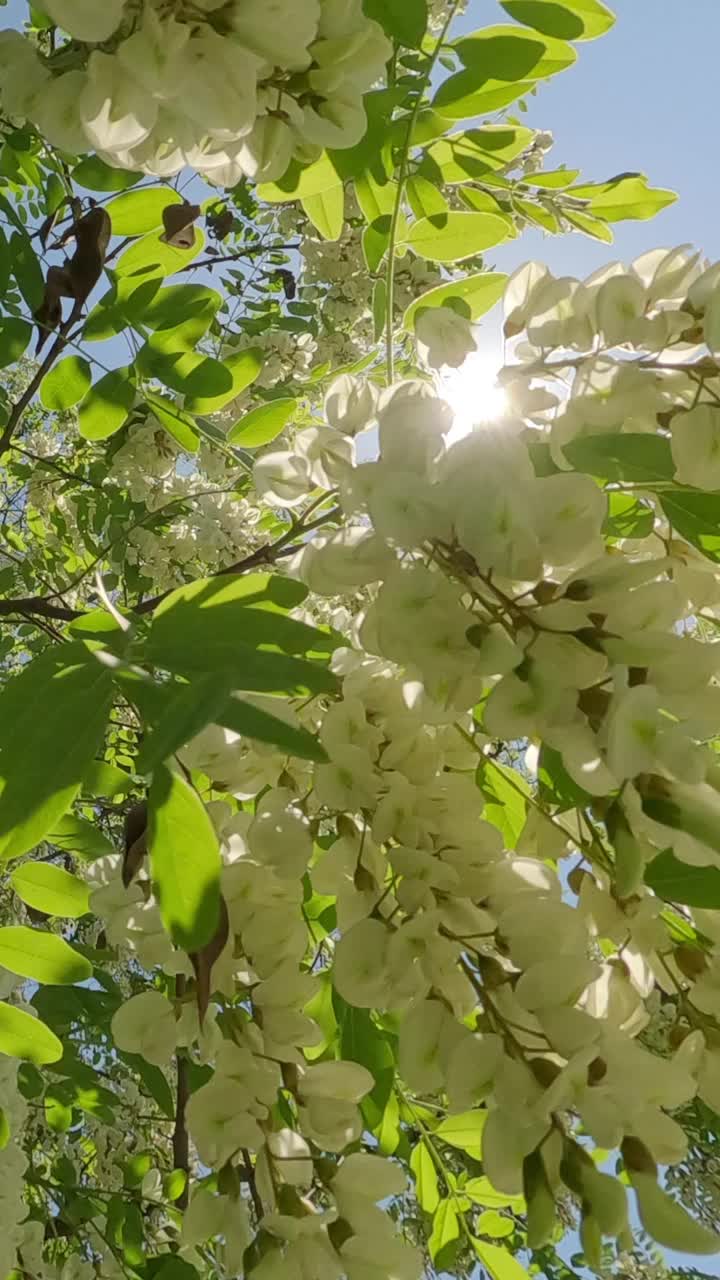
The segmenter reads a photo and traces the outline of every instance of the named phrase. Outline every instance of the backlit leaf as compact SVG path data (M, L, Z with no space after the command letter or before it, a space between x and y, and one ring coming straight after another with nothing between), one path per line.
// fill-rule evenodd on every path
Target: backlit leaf
M217 836L204 805L193 787L178 773L161 766L155 774L148 798L148 845L151 873L164 925L175 945L189 952L201 949L213 936L218 924L220 905L220 854Z

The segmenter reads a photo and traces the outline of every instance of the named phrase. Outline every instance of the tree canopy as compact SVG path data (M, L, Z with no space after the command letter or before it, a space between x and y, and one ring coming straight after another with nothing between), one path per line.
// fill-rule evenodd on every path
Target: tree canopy
M494 25L456 34L457 0L37 0L0 46L0 1280L415 1280L444 1273L467 1278L703 1275L686 1257L720 1253L720 649L720 271L690 245L652 250L575 280L531 261L507 278L492 252L530 227L612 243L615 221L652 218L677 197L638 171L609 177L551 165L552 136L537 125L543 82L569 68L615 21L601 0L500 0ZM493 388L477 352L478 321L503 327L506 359Z

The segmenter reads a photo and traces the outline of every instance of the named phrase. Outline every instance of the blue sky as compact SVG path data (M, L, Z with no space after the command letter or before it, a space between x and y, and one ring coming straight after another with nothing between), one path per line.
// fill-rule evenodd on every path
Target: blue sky
M692 242L713 259L720 257L720 225L716 168L718 45L720 41L720 2L711 0L607 0L617 17L616 26L600 40L577 43L578 59L573 67L543 85L535 98L529 99L528 124L552 131L556 143L546 163L581 168L585 180L600 180L631 169L646 172L653 184L678 191L679 201L653 220L616 224L615 245L604 245L577 234L553 237L529 230L516 242L493 252L493 259L501 269L510 269L529 258L539 256L557 273L584 275L614 257L625 260L651 247ZM471 0L458 28L468 30L503 20L504 14L495 0Z

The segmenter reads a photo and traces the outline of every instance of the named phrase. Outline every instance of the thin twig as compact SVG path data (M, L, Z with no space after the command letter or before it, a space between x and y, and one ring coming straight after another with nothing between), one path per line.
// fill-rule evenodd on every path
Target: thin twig
M172 1138L173 1162L174 1168L182 1170L185 1174L185 1183L182 1191L176 1201L177 1207L184 1210L187 1206L189 1195L189 1141L185 1118L186 1107L189 1095L188 1059L179 1049L176 1054L177 1084L175 1122ZM178 1000L185 994L186 980L184 975L178 974L175 981L175 995Z
M300 248L300 242L276 245L260 244L248 246L227 255L211 256L189 264L178 269L178 273L197 269L203 267L211 267L225 262L236 261L246 256L250 256L260 253L268 253L276 251L293 250Z
M258 1225L264 1217L264 1211L261 1199L256 1184L255 1173L248 1150L243 1148L242 1153L246 1177L257 1219Z
M0 437L0 458L9 450L14 433L19 425L25 410L31 402L45 375L67 344L76 335L70 335L69 330L78 318L77 310L74 306L71 314L61 325L56 339L40 367L35 373L28 386L11 410L7 423Z

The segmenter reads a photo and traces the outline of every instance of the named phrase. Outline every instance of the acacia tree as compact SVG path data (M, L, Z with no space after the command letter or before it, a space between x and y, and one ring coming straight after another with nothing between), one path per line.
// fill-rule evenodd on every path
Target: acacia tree
M545 163L552 138L529 125L528 97L614 21L600 0L503 0L498 24L455 38L456 0L41 0L22 29L0 32L2 357L0 604L0 967L0 1274L31 1280L226 1280L415 1280L425 1269L516 1280L527 1271L564 1279L574 1266L658 1275L657 1247L716 1253L717 1113L720 1109L720 660L715 653L720 601L720 271L686 246L611 265L580 283L531 262L506 281L482 256L529 225L611 241L614 220L651 217L675 198L636 173L593 183ZM443 391L443 371L473 360L473 324L504 296L505 412L459 439Z

